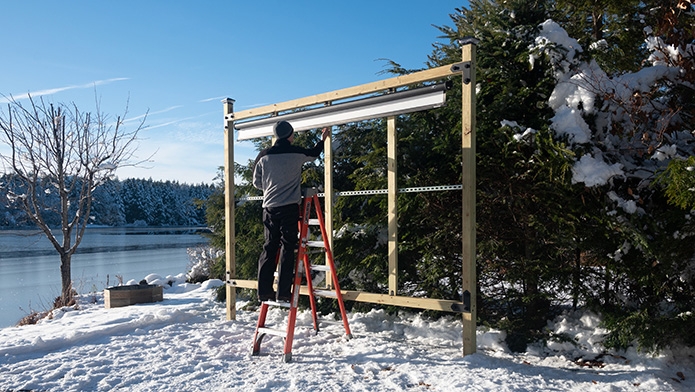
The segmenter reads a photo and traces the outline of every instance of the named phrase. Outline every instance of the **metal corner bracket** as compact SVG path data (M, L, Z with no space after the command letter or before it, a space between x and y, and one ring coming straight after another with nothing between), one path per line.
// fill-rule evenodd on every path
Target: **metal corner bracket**
M451 71L454 72L461 72L463 77L463 83L468 85L471 81L471 62L469 61L465 61L467 62L462 62L453 64L451 67Z

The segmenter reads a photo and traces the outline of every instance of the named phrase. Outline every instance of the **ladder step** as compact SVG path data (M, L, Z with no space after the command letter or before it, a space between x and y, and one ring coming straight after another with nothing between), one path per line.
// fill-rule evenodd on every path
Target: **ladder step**
M311 265L310 268L314 271L323 271L327 272L330 271L330 266L326 265Z
M323 241L307 241L307 246L314 247L325 247L325 245Z
M287 331L286 330L276 329L264 327L260 327L259 329L258 327L258 333L261 334L273 335L275 336L286 337L287 333Z
M309 219L308 224L311 225L320 225L320 223L319 219L313 218L311 219Z
M291 303L289 302L280 302L272 300L268 300L270 301L264 301L263 303L271 306L275 306L289 308L291 307Z
M317 296L333 298L337 298L337 294L336 291L330 290L314 290L314 294Z
M342 326L344 325L342 320L336 320L320 319L319 322L319 326Z

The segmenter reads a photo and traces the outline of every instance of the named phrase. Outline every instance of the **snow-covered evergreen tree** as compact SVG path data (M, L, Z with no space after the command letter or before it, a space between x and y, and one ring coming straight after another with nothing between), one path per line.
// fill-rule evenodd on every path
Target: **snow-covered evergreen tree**
M689 195L678 180L693 178L688 168L695 151L693 88L695 79L694 6L687 2L644 2L635 10L643 40L644 58L632 59L641 66L607 73L592 56L584 55L584 48L553 20L545 21L532 49L531 64L541 54L551 62L557 83L548 103L555 113L550 124L557 137L567 141L577 157L573 167L572 181L598 190L604 198L603 211L609 219L609 230L604 234L619 240L619 244L601 264L605 266L605 291L611 293L603 298L603 305L614 331L609 341L614 344L626 345L637 335L643 345L652 349L682 336L682 332L695 326L695 321L688 311L693 309L695 289L695 253L692 214L687 202L678 203L675 195ZM593 42L593 48L600 47L600 42ZM666 203L669 198L678 205ZM694 339L686 339L690 345Z

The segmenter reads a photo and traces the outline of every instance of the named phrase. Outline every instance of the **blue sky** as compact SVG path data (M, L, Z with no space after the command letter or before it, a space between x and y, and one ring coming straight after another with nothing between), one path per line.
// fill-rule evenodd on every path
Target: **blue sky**
M123 114L127 104L130 128L148 111L147 128L141 132L137 154L141 159L155 153L147 167L118 169L119 178L147 178L194 183L211 183L223 161L223 97L234 98L237 111L362 84L389 77L380 74L387 66L385 59L396 61L406 68L422 68L441 34L434 26L453 26L449 16L456 8L467 4L466 0L361 0L339 1L318 0L158 1L43 1L25 0L3 2L0 24L4 32L0 78L0 94L21 99L28 93L55 102L75 103L83 110L94 110L95 90L102 111L113 116ZM246 162L257 154L247 141L235 148L235 161Z

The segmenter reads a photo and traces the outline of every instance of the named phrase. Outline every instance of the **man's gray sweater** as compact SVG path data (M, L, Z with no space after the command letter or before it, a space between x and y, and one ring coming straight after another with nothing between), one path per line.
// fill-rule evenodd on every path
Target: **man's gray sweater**
M262 150L255 160L253 178L253 185L264 192L263 208L270 207L276 207L293 204L299 204L301 200L301 175L303 163L315 160L323 150L323 142L318 142L313 148L308 149L292 145L287 139L279 139L272 147Z

